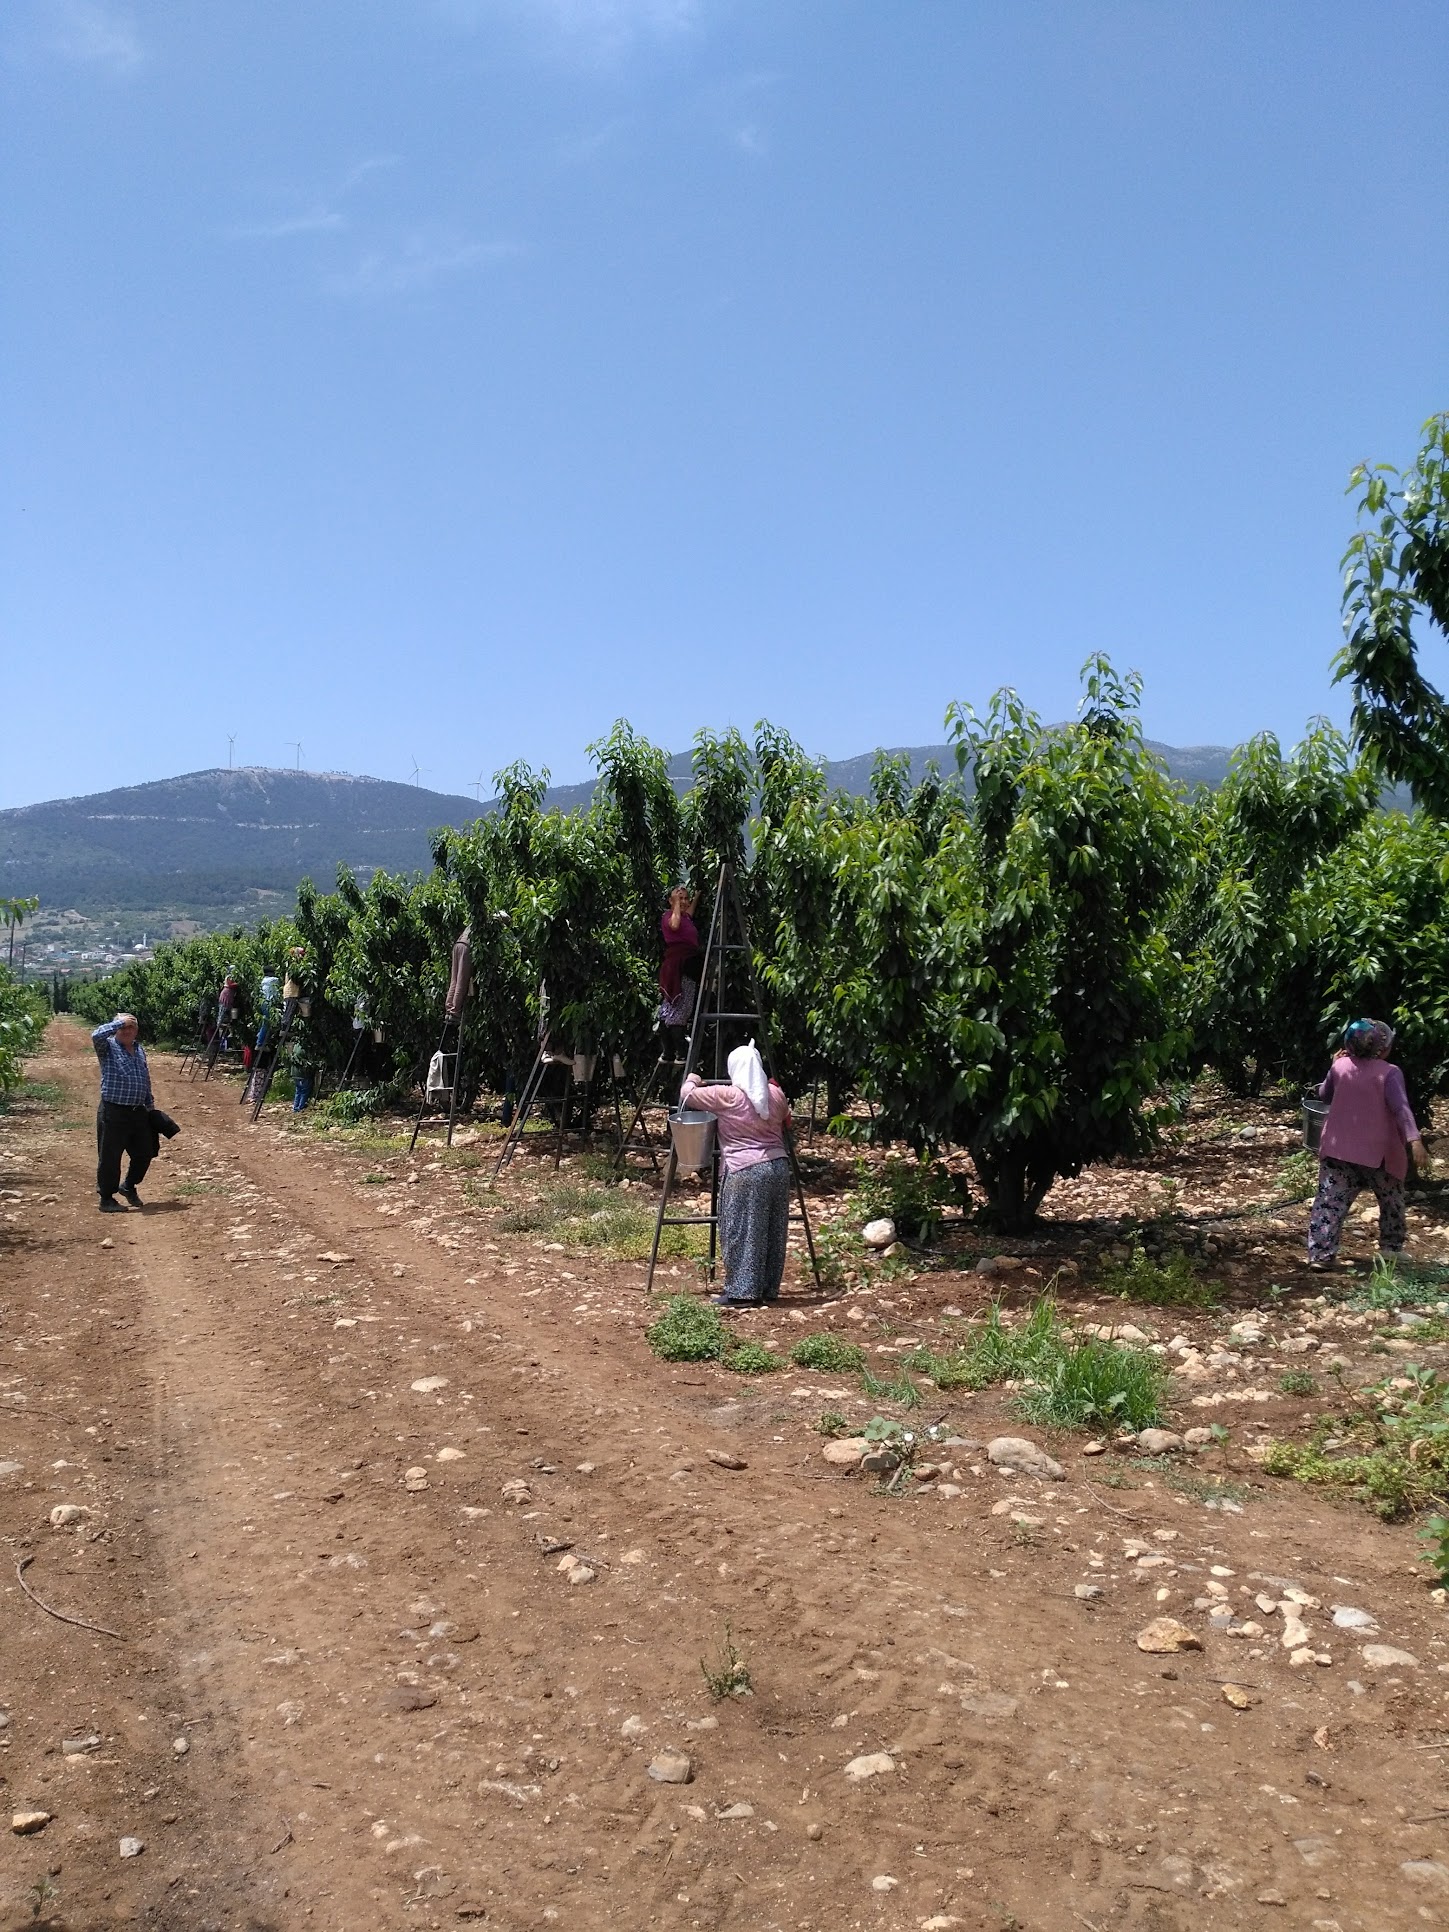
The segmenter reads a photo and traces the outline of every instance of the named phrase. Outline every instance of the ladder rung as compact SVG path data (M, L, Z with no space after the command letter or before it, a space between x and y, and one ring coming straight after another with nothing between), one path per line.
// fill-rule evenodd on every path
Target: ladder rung
M717 1221L718 1217L714 1215L674 1217L664 1217L658 1225L667 1226L709 1225Z

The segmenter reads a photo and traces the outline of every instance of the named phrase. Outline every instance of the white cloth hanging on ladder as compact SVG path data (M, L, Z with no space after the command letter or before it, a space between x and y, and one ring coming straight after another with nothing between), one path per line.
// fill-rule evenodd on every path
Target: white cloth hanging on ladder
M426 1093L430 1096L436 1093L446 1092L450 1084L447 1077L444 1053L439 1049L431 1058L428 1069L426 1083Z

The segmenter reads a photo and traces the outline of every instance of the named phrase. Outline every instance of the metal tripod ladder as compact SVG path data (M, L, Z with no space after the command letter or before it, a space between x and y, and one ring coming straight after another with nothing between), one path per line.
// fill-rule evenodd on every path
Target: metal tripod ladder
M451 1147L456 1122L457 1098L463 1059L463 1030L470 999L466 995L456 1016L445 1015L437 1052L442 1055L447 1082L444 1088L430 1090L427 1083L428 1075L424 1069L422 1101L413 1126L409 1147L409 1154L415 1149L419 1134L429 1116L441 1116L442 1107L434 1108L431 1103L431 1091L445 1092L448 1098L446 1144Z
M268 1030L266 1040L260 1054L254 1061L243 1087L240 1099L244 1103L250 1100L252 1104L251 1120L256 1122L265 1103L300 1001L299 996L283 1000L280 1020L274 1032L271 1028L269 1016L263 1021Z
M579 1129L586 1144L592 1141L592 1120L596 1099L593 1069L588 1080L580 1082L574 1077L573 1063L576 1056L550 1051L546 1041L541 1041L494 1170L494 1180L500 1176L521 1143L529 1115L540 1104L551 1104L551 1098L542 1093L549 1070L562 1067L566 1078L557 1099L558 1113L554 1138L554 1167L560 1166L570 1113L577 1099ZM622 1138L623 1128L618 1079L613 1070L613 1056L602 1047L592 1057L594 1070L604 1069L599 1085L607 1080L614 1110L616 1129Z
M706 1026L714 1029L712 1055L715 1081L726 1079L726 1027L745 1037L753 1035L768 1075L774 1078L774 1061L745 917L732 867L727 860L721 865L680 1086L697 1068ZM668 1206L680 1166L672 1135L650 1254L644 1292L652 1292L662 1232L666 1226L709 1226L708 1273L713 1280L719 1245L720 1152L717 1132L714 1138L710 1175L710 1212L706 1215L669 1215ZM782 1137L790 1164L798 1215L789 1217L802 1225L817 1291L822 1285L793 1137L787 1126ZM737 957L744 971L733 975L741 1005L735 1009L726 1005L732 989L727 963ZM737 937L730 939L731 920Z
M622 1173L627 1156L632 1152L647 1155L655 1175L661 1170L658 1152L646 1118L646 1110L652 1104L669 1105L668 1092L671 1074L678 1069L681 1082L686 1062L672 1058L667 1038L639 1093L627 1129L621 1133L612 1163L614 1173ZM668 1143L668 1131L666 1126L664 1140ZM636 1131L641 1138L636 1142Z

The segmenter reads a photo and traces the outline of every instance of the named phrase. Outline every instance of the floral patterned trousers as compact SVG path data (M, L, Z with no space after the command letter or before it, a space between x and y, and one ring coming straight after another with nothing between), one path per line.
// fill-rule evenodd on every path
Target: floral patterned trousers
M1365 1188L1372 1190L1379 1204L1379 1246L1383 1253L1401 1252L1406 1240L1405 1183L1389 1175L1384 1167L1372 1168L1321 1156L1317 1193L1309 1216L1308 1255L1310 1262L1332 1262L1336 1257L1346 1217L1356 1196Z

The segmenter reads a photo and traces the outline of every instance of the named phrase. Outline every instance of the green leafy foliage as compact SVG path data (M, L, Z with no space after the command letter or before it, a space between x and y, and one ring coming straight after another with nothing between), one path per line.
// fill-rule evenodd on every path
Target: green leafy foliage
M39 991L17 979L6 966L0 964L0 1102L19 1087L24 1077L23 1061L38 1049L48 1015L48 1003Z
M1304 1397L1314 1395L1317 1390L1317 1382L1312 1374L1303 1370L1289 1370L1280 1375L1278 1385L1280 1392L1290 1396Z
M1360 464L1351 475L1350 490L1357 490L1360 527L1345 552L1344 619L1346 642L1335 664L1336 678L1349 681L1353 691L1353 730L1379 772L1392 781L1409 784L1420 804L1440 818L1449 816L1449 705L1418 665L1421 641L1449 641L1449 414L1439 414L1423 425L1423 443L1413 464L1401 473L1391 466Z
M1311 1026L1317 1010L1305 1000L1305 979L1312 971L1312 951L1304 944L1302 888L1310 871L1364 824L1374 804L1375 783L1367 768L1354 762L1343 736L1324 720L1315 720L1303 742L1285 759L1273 733L1261 733L1235 754L1227 779L1217 792L1200 797L1193 806L1188 866L1170 925L1175 944L1191 962L1186 1005L1198 1055L1211 1061L1234 1092L1256 1094L1268 1075L1315 1065L1323 1048L1322 1034Z
M964 1212L969 1205L969 1191L963 1179L939 1161L892 1155L878 1164L858 1160L851 1209L863 1222L882 1217L893 1220L900 1238L920 1245L936 1238L948 1208Z
M1360 1310L1390 1310L1438 1304L1449 1300L1449 1266L1430 1262L1417 1262L1401 1255L1394 1256L1376 1255L1369 1274L1354 1286L1345 1297L1346 1306Z
M670 1298L661 1316L644 1331L647 1345L664 1360L680 1362L716 1361L740 1374L769 1374L786 1367L785 1360L754 1340L737 1341L713 1304L682 1294Z
M1425 1545L1425 1557L1432 1565L1437 1585L1442 1588L1449 1587L1449 1518L1436 1513L1428 1518L1419 1532L1420 1539Z

